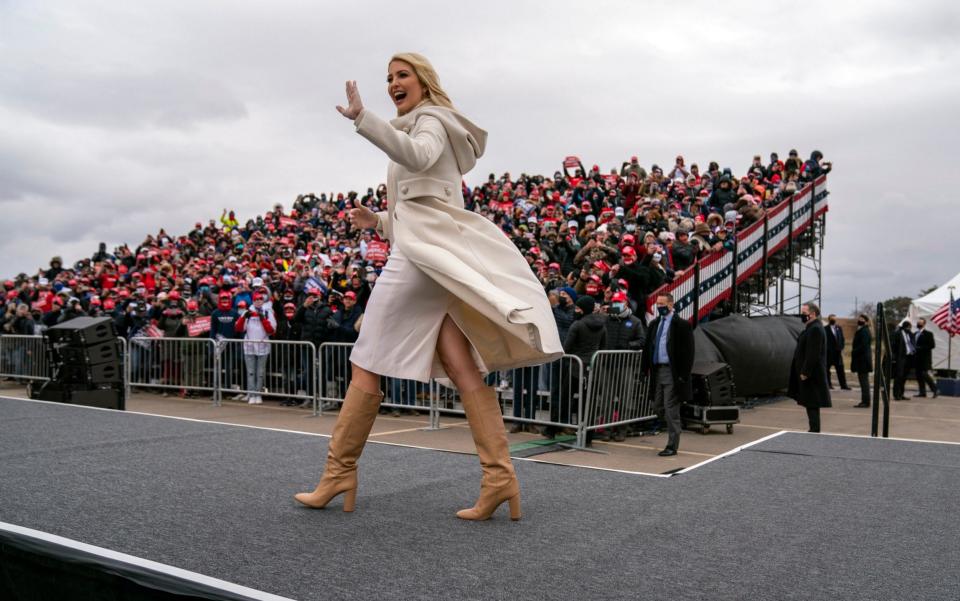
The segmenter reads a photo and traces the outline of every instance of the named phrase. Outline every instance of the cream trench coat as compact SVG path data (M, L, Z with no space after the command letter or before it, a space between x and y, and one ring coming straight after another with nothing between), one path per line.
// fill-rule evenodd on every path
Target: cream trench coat
M354 120L356 131L386 153L390 160L387 176L387 211L377 212L377 232L401 252L403 256L454 297L449 314L473 345L473 355L482 373L549 362L564 355L556 323L542 284L536 278L519 250L498 226L477 213L465 210L461 187L462 175L471 170L484 151L487 133L458 112L426 99L405 115L386 122L365 108ZM441 365L434 359L430 377L446 379ZM425 316L411 310L411 318L442 320L444 315Z

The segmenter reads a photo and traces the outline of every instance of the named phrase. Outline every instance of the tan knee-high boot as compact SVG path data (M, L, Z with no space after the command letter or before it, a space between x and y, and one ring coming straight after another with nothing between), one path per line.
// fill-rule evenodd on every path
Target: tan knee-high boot
M511 519L516 520L521 518L519 486L509 455L509 447L501 411L494 388L485 386L477 390L460 393L462 402L477 449L483 471L480 496L474 507L457 512L458 518L470 520L488 520L502 502L509 501Z
M374 422L384 393L372 394L368 393L351 383L348 389L338 417L328 449L327 461L321 480L313 492L296 494L294 498L305 505L315 508L323 508L334 496L345 493L343 508L344 512L353 512L355 504L357 484L356 463L361 454Z

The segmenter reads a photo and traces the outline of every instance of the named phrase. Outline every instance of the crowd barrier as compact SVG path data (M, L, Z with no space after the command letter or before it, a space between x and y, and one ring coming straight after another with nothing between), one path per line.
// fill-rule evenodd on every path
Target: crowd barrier
M652 400L649 396L649 378L642 377L641 365L642 351L620 350L622 351L601 351L594 354L590 361L584 417L578 429L578 447L586 447L586 436L588 432L624 427L630 424L656 419L657 415L653 410Z
M495 387L505 421L549 427L577 429L579 416L583 415L584 390L584 369L581 359L574 355L565 355L555 361L543 365L491 372L486 378L485 384ZM435 381L430 384L431 402L439 419L439 414L464 415L464 411L455 390ZM434 427L439 427L438 421Z
M252 394L269 398L300 399L302 404L316 407L316 348L311 342L297 341L250 341L239 339L224 339L215 343L217 359L217 389L220 395L232 392L237 400L247 400Z
M241 339L173 338L133 337L129 342L130 354L127 375L128 385L132 387L168 389L210 393L214 404L220 406L224 394L232 395L233 400L248 400L253 394L268 398L300 399L302 404L316 406L316 349L312 343L296 341L246 341Z
M828 210L826 182L828 176L822 175L791 196L765 211L764 218L737 232L733 250L723 250L711 253L669 284L665 284L648 296L646 310L650 312L658 294L670 293L674 296L676 314L695 323L707 316L719 303L734 296L738 286L768 264L769 257L785 248L790 241L798 237L814 224L814 220Z
M14 378L20 380L49 380L49 360L46 354L41 336L18 335L1 335L0 340L0 377Z
M129 394L134 389L156 389L210 393L214 405L219 406L225 393L244 400L256 394L269 398L302 399L302 405L311 405L315 416L343 401L353 373L349 359L352 343L323 343L318 350L311 342L275 341L214 340L207 338L174 338L134 337L128 341L120 338L125 390ZM496 388L505 421L577 431L577 447L585 447L586 433L653 418L645 379L639 376L641 351L601 351L594 354L587 371L578 355L566 355L548 364L489 373L485 383ZM385 394L383 407L429 414L431 429L440 428L440 414L465 415L456 390L433 380L428 383L385 377L381 384ZM0 376L28 380L48 380L50 367L41 336L0 335Z
M126 382L128 387L170 389L180 391L198 391L211 393L215 403L220 403L217 393L217 355L214 341L208 338L169 338L135 337L128 341L129 361L125 362L126 372Z
M319 351L319 409L318 413L322 413L323 409L342 402L352 378L352 366L348 358L354 343L332 343L321 343ZM431 416L431 428L434 423L432 408L433 404L432 383L428 384L411 380L388 377L384 377L381 382L381 389L384 393L383 406L398 411L421 413L428 412Z

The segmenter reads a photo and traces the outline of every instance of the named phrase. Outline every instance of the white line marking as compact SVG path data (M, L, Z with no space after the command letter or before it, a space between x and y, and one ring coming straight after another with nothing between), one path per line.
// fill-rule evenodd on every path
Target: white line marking
M717 460L739 452L747 448L774 438L782 435L788 432L786 429L761 438L749 443L742 445L687 468L677 471L672 475L678 475L686 473L710 463Z
M66 547L107 559L117 561L175 577L184 580L262 601L292 601L294 600L243 586L194 572L105 548L92 545L45 532L0 521L0 530Z

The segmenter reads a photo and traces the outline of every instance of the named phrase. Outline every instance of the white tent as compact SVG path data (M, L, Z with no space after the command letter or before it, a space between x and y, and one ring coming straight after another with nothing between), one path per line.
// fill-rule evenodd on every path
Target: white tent
M948 333L932 322L929 318L946 303L950 300L950 286L954 287L953 291L954 299L960 298L960 274L958 274L949 281L935 290L911 302L908 312L908 319L915 324L916 319L923 317L928 321L927 329L933 333L936 345L932 353L933 369L946 368L948 364L947 360L949 341ZM960 368L960 336L955 336L953 341L951 366L954 370Z

